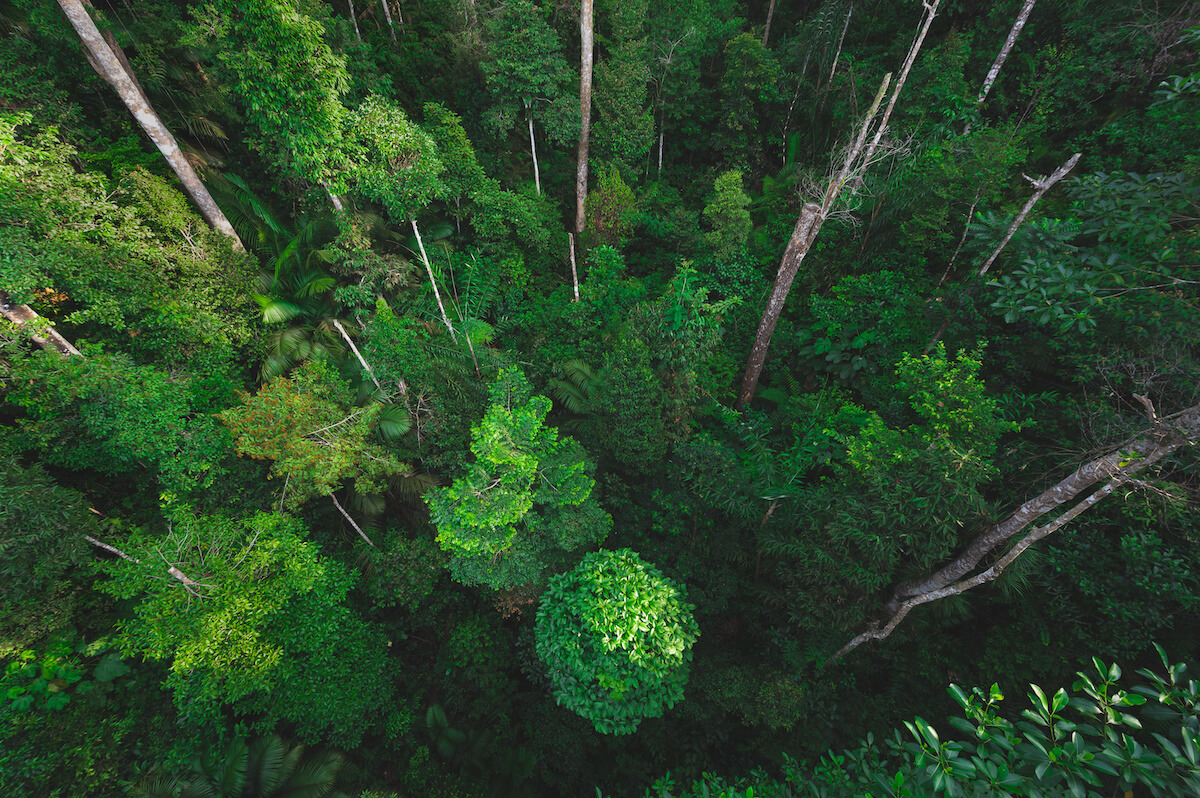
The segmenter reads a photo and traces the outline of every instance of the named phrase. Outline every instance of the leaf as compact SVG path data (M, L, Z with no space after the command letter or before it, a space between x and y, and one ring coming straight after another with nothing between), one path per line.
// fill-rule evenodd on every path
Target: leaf
M103 657L96 667L93 673L93 677L96 681L107 683L127 674L130 672L130 668L124 663L120 655L115 653L110 653Z

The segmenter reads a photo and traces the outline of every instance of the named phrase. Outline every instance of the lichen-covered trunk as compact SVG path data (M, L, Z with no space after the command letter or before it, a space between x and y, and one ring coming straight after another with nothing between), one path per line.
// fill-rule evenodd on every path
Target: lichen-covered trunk
M237 250L244 251L242 243L228 220L212 198L181 151L174 137L164 125L130 75L120 63L79 0L58 0L60 6L79 36L90 59L107 82L115 88L124 103L167 161L204 217L212 227L229 237Z
M581 116L581 126L577 152L576 215L575 232L580 235L584 230L586 219L585 206L588 188L588 161L590 141L590 124L593 56L593 32L594 0L581 0L580 22L581 42L580 98Z

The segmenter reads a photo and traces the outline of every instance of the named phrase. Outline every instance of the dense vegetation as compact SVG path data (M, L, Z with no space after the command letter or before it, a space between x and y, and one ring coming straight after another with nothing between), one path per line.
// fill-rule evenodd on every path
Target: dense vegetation
M1040 0L996 72L1006 33L1029 2L829 0L608 0L536 4L528 0L146 0L0 2L0 775L0 794L13 796L234 795L912 795L1197 793L1200 691L1180 666L1200 653L1200 462L1200 3ZM182 153L145 134L129 104L151 107ZM196 171L220 218L182 189ZM591 74L587 118L581 108L581 73Z

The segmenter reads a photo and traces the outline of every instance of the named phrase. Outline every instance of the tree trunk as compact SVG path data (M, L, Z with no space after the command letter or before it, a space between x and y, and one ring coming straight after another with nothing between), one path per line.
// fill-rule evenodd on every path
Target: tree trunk
M362 39L358 23L353 0L348 0L349 12L350 16L356 36L356 40L361 43Z
M1037 0L1025 0L1003 45L987 74L977 100L977 105L982 105L990 91L1016 40L1024 26ZM964 127L964 136L970 128L969 124Z
M572 273L574 296L574 302L579 302L579 293L577 272L575 248L575 241L574 234L569 232L568 234L570 253L570 261Z
M995 579L1029 546L1053 533L1109 495L1139 472L1183 447L1200 441L1200 404L1160 420L1156 418L1148 399L1138 397L1146 405L1153 427L1148 433L1118 447L1116 451L1087 463L1050 488L1024 503L1008 517L989 528L950 563L929 577L899 584L884 609L884 616L834 654L825 664L832 663L864 642L885 639L916 606L961 593ZM1040 517L1061 507L1104 479L1107 483L1049 522L1032 530L988 568L973 577L965 578L987 557Z
M380 0L384 11L386 23L392 40L394 45L397 41L396 35L388 0Z
M835 75L837 63L840 57L844 41L844 38L848 30L848 26L853 12L853 2L849 7L847 15L831 67L829 78L827 83L831 83Z
M1027 178L1034 187L1035 191L1018 214L1008 231L978 272L980 276L986 274L1004 248L1011 239L1034 205L1052 186L1064 177L1074 168L1082 154L1076 152L1065 164L1057 169L1048 177L1040 179Z
M525 100L525 104L527 116L529 137L532 157L535 180L535 186L537 194L541 196L540 177L540 173L537 156L532 113L532 104L530 100Z
M432 269L431 265L426 253L416 220L414 218L411 223L418 245L422 260L425 266L430 279L434 294L445 325L450 333L453 341L457 343L456 333L446 313Z
M863 122L855 141L848 149L845 161L839 173L830 180L820 204L808 203L803 208L785 252L766 308L760 322L743 377L736 404L740 409L754 397L774 329L797 271L843 188L851 182L860 180L871 164L876 150L881 142L899 95L935 16L940 0L924 0L925 17L922 26L908 53L889 101L870 144L865 147L866 139L891 78L890 73L886 76Z
M593 57L593 32L594 0L581 0L580 22L581 44L580 98L581 116L581 126L577 154L576 215L575 232L580 235L584 230L586 219L585 206L588 188L588 157L590 142L590 123Z
M776 3L776 0L770 0L766 22L762 39L762 44L765 48L768 45L769 35Z
M79 0L58 0L59 4L79 36L90 59L98 68L100 73L116 90L137 121L153 141L176 174L186 190L210 225L231 239L236 251L245 251L242 243L231 225L185 158L172 134L167 130L130 75L120 63Z
M47 326L40 334L36 332L31 335L32 339L43 349L49 351L55 351L62 355L75 356L82 356L81 352L51 326ZM34 322L41 317L27 305L10 305L5 295L0 291L0 315L19 327Z

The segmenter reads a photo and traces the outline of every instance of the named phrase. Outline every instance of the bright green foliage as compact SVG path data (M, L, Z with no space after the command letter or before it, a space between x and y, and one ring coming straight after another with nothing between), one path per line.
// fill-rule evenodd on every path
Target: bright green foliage
M748 33L741 33L730 40L725 46L725 71L721 83L721 121L716 135L726 163L752 171L761 169L767 158L768 108L779 99L778 88L782 71L772 52L762 45L761 38Z
M552 402L544 396L534 396L521 371L512 368L502 371L490 388L491 403L481 423L472 427L471 451L476 461L451 486L430 491L426 495L441 547L452 555L450 569L456 580L468 584L485 584L498 590L542 579L547 570L559 564L565 553L602 540L611 528L611 518L600 509L593 494L594 481L589 474L591 466L579 444L569 438L559 439L557 430L544 424Z
M826 755L813 765L786 761L783 782L762 774L732 783L711 776L677 792L669 776L654 789L658 797L782 798L799 794L822 798L859 798L863 796L998 796L1073 796L1096 798L1125 793L1187 798L1200 792L1200 742L1197 735L1200 690L1195 680L1185 680L1186 665L1171 665L1163 649L1158 647L1164 670L1139 669L1142 682L1129 689L1121 687L1122 668L1093 659L1094 672L1079 672L1073 695L1064 688L1049 694L1034 683L1028 696L1030 706L1015 723L998 714L1004 696L998 685L968 692L954 683L947 690L963 712L949 721L962 736L947 739L920 717L904 724L909 734L898 733L879 744L869 735L860 747ZM1161 731L1146 735L1143 719Z
M590 720L598 732L609 734L632 734L644 718L658 717L682 699L688 675L692 647L700 632L692 614L694 608L684 601L680 590L655 567L627 548L616 551L603 550L587 555L574 570L552 578L538 610L536 651L548 667L556 702Z
M453 198L470 196L480 189L485 179L484 171L478 163L474 148L465 131L459 116L443 106L435 103L427 103L424 107L424 128L432 139L445 169L441 177L446 186L447 194Z
M220 418L231 431L239 455L274 461L272 469L274 476L284 478L282 504L293 508L314 497L331 495L345 480L352 479L360 494L382 493L382 480L405 470L403 465L378 444L368 440L385 407L375 401L362 407L350 407L351 392L322 361L309 361L289 378L278 377L267 383L255 395L243 394L243 404L220 413Z
M323 557L295 519L277 514L260 514L243 522L218 516L194 517L185 508L174 512L168 534L162 537L137 532L121 545L131 558L106 561L99 566L108 579L100 583L101 590L121 599L139 599L132 618L123 624L123 651L152 660L169 660L176 703L184 717L205 718L215 711L215 702L236 703L244 711L258 711L296 723L299 734L309 739L320 733L353 744L372 722L388 691L385 640L341 604L355 578L343 567Z
M224 471L220 464L229 452L229 437L211 414L212 403L231 393L225 381L175 376L151 367L134 365L124 356L97 356L85 358L65 358L55 354L39 353L24 360L11 376L20 381L6 399L26 412L13 437L20 447L39 450L47 463L68 468L91 468L104 474L147 473L156 476L162 489L180 495L211 485L212 479Z
M344 56L334 54L326 42L324 24L300 11L296 0L213 0L196 11L198 17L188 42L211 53L222 81L236 91L249 124L247 143L286 176L321 183L333 181L344 166L345 156L340 143L345 112L341 99L349 87Z
M135 785L131 794L136 798L308 798L345 798L345 793L334 789L344 760L340 754L326 751L307 751L304 745L290 746L276 735L257 738L248 744L242 739L234 739L221 750L209 749L192 761L190 777L172 776L154 771Z
M425 204L444 193L447 188L439 177L444 168L432 137L411 121L400 108L377 96L371 96L359 107L351 119L349 135L356 151L356 164L348 173L349 185L365 198L382 204L396 224L413 219Z
M704 210L704 217L713 230L704 236L714 258L721 262L737 254L746 241L753 227L751 217L747 207L750 203L750 198L744 191L741 171L731 170L720 174L715 181L712 198Z
M115 188L96 172L79 172L73 164L77 152L58 140L53 129L29 138L19 133L26 118L4 115L0 120L0 283L14 303L33 302L52 319L64 308L62 332L71 338L88 337L147 358L151 356L197 371L224 367L234 348L249 339L248 289L251 265L246 257L233 254L225 237L215 233L190 208L186 197L158 178L141 171L132 172Z

